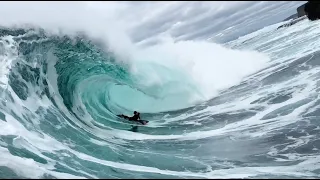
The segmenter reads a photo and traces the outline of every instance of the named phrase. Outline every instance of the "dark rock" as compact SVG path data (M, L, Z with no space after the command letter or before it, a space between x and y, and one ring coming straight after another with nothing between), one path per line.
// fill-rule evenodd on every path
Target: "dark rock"
M307 4L304 4L300 6L297 8L297 13L298 17L302 17L302 16L306 15L304 8L305 10L305 5Z
M319 19L320 19L320 2L314 1L309 1L305 4L304 9L305 13L307 16L309 20L313 21Z

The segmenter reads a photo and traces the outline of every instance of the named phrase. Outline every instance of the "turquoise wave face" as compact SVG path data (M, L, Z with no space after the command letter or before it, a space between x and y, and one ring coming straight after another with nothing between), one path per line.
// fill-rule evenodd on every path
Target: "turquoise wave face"
M127 143L117 136L119 130L131 131L130 123L115 117L117 113L131 114L135 104L130 104L123 93L127 93L131 96L140 96L140 100L146 96L151 97L136 86L138 81L130 74L128 65L117 63L113 54L102 50L84 37L71 38L66 36L48 36L44 31L26 30L12 30L4 29L0 32L3 56L10 56L13 65L8 76L9 87L2 89L2 103L1 110L7 113L1 113L3 120L7 122L11 117L21 124L25 129L22 134L10 135L2 135L1 140L3 147L9 150L8 156L34 159L34 166L48 166L55 161L53 172L44 171L40 177L67 177L63 173L69 177L118 177L119 172L124 177L130 176L131 172L124 169L120 171L113 169L122 166L122 162L150 166L145 160L146 156L141 152L132 157L130 151L135 151L145 146L139 142ZM20 176L8 169L1 168L6 177ZM18 149L15 143L26 145L32 143L35 149L24 148ZM99 161L103 160L102 164L87 159L84 157L91 157ZM121 101L129 103L129 109L122 105ZM33 138L40 140L35 145L31 142ZM121 132L120 137L133 135ZM152 114L146 114L143 118L152 117ZM16 159L16 163L23 163L23 160ZM104 169L105 165L110 163L111 167ZM27 172L23 177L32 177ZM8 53L11 48L15 52ZM51 147L43 149L39 146ZM153 177L161 177L154 173ZM40 169L33 170L40 173ZM116 162L115 167L111 163ZM161 159L161 155L156 158Z
M34 160L34 166L50 166L53 162L54 170L33 170L43 175L36 177L74 177L129 177L132 173L126 166L142 167L151 172L152 178L180 176L178 171L184 172L184 168L178 165L182 162L186 165L192 166L195 160L185 160L184 157L175 156L176 162L170 165L172 170L177 172L164 172L168 175L159 175L156 167L166 170L166 162L173 159L167 155L168 144L164 145L156 154L140 151L146 148L158 148L152 146L148 147L137 139L153 139L152 133L163 134L165 139L165 134L180 134L186 128L177 126L166 127L159 125L165 122L163 117L168 116L169 112L160 112L164 109L176 108L177 104L183 105L189 92L184 95L178 87L183 86L191 89L192 85L181 81L182 75L163 66L151 63L139 64L139 68L146 70L141 73L131 73L129 64L118 63L112 53L98 47L98 42L91 42L86 36L79 36L75 37L47 35L46 32L36 29L25 30L21 29L3 29L0 33L3 52L4 56L10 57L12 66L8 75L8 81L9 87L2 89L3 103L1 107L3 118L6 122L11 118L20 123L24 133L11 135L2 135L1 140L10 155ZM126 114L131 115L133 110L140 111L146 109L154 113L143 113L143 119L149 120L151 125L143 128L134 133L138 129L131 127L130 122L117 118L115 114ZM163 77L170 77L175 74L176 78L163 84L148 84L145 72L149 69L159 74L163 73ZM5 168L0 171L7 173L6 177L18 175ZM145 172L138 170L137 176L144 176ZM175 117L185 111L172 112ZM151 156L155 156L153 161L147 161ZM134 136L133 134L145 133L145 135ZM27 172L23 177L32 177ZM24 146L35 146L33 150ZM32 144L34 139L38 139L36 144ZM22 149L17 148L17 143L21 145ZM20 163L19 159L15 162Z
M13 65L9 77L9 84L15 94L22 100L37 99L32 105L37 106L42 109L43 103L47 106L53 105L55 110L64 118L70 119L67 122L80 127L86 126L91 128L96 127L108 129L124 130L128 130L128 122L120 119L115 115L120 114L125 114L131 116L135 109L143 114L143 118L153 122L150 126L158 127L164 122L163 117L169 110L180 109L190 105L186 103L189 97L196 92L195 86L191 84L191 81L187 81L183 73L168 68L159 64L148 62L143 63L139 62L136 64L140 70L138 73L133 73L130 69L130 64L122 63L118 61L113 53L98 46L99 42L92 42L88 37L81 35L73 37L49 35L45 32L39 29L21 30L16 29L12 30L6 29L1 34L4 38L9 37L14 44L7 45L17 47L17 54L13 59ZM160 83L149 82L151 74L161 80L166 79ZM159 133L167 128L159 128ZM46 101L41 104L40 106L37 101ZM43 112L39 112L43 117ZM61 123L60 119L57 123Z
M176 75L177 78L160 85L154 84L150 86L144 83L148 74L131 74L129 65L124 63L118 63L113 53L103 50L84 36L72 38L67 36L47 36L45 32L27 31L21 30L21 37L17 36L13 38L19 45L19 51L24 59L22 62L18 62L14 68L17 74L22 74L22 79L26 73L28 78L24 80L34 86L38 86L40 93L46 92L48 82L47 68L54 68L57 79L57 89L62 101L66 108L76 116L83 116L88 112L95 119L99 119L98 116L102 116L105 118L114 118L114 114L130 113L131 115L134 110L159 112L171 105L174 110L179 103L183 105L188 94L184 97L178 89L178 86L191 87L191 85L179 81L179 73L176 73L163 66L151 63L139 64L139 68L143 68L148 72L155 71L165 76ZM13 72L10 79L11 85L20 98L26 99L31 90L21 81L17 80L16 76ZM7 35L15 33L18 31L9 31ZM47 93L48 98L52 96L48 91ZM34 63L38 67L32 67ZM55 66L48 66L48 63ZM105 122L104 119L98 122Z

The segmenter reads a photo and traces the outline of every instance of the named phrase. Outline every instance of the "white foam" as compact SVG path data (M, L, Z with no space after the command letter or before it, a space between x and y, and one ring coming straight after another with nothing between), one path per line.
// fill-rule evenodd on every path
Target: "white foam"
M58 178L68 178L85 179L85 177L71 175L71 174L62 173L49 170L50 169L54 169L54 164L50 163L46 165L36 162L34 160L11 155L9 151L6 149L2 147L0 147L1 156L0 157L0 164L1 166L5 166L9 168L19 175L28 178L41 178L45 173L50 174Z
M9 72L11 68L12 62L17 56L17 49L15 41L14 41L12 36L6 36L0 38L0 86L5 89L7 88L8 82L8 72Z
M200 93L198 97L201 100L206 100L216 95L219 91L240 83L243 78L255 72L265 66L269 59L266 55L252 51L247 51L231 50L220 45L203 41L184 41L174 42L171 40L166 40L164 43L143 49L138 49L134 55L135 62L147 61L163 65L175 71L181 71L185 76L186 82L195 83ZM142 80L143 83L150 82L154 77L158 77L154 80L159 83L159 76L162 84L168 81L181 81L181 79L167 79L161 76L167 76L165 75L159 74L155 71L144 72L144 68L139 72L140 63L135 65L136 72Z

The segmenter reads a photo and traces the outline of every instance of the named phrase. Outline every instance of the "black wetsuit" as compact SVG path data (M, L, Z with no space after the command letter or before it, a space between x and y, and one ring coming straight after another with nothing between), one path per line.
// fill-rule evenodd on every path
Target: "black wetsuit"
M145 121L144 123L141 119L140 121L141 117L140 119L140 113L136 113L138 114L133 115L135 116L129 117L125 115L119 115L117 116L121 117L125 119L128 119L130 121L137 121L141 123L141 124L145 124Z
M141 115L137 113L137 114L131 117L124 115L120 115L120 117L122 117L131 121L138 121L136 120L141 119L140 116Z
M138 121L136 120L141 119L140 116L140 114L136 113L138 114L133 115L135 116L129 117L129 120L133 120Z

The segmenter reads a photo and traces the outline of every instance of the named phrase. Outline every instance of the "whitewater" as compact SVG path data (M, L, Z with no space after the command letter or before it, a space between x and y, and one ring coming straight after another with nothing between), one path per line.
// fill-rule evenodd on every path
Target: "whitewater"
M302 21L290 27L277 30L278 24L272 25L224 44L218 44L208 41L175 41L166 35L159 44L146 46L133 43L126 33L124 24L116 20L103 9L98 10L80 3L71 5L75 9L72 13L68 11L68 2L47 6L44 2L38 3L36 8L32 3L14 2L0 4L0 14L2 18L13 10L18 12L0 20L0 178L7 178L320 178L319 109L320 71L319 54L320 30L319 22ZM142 119L150 120L149 125L132 128L134 124L118 118L117 114L132 115L133 111L140 111Z

